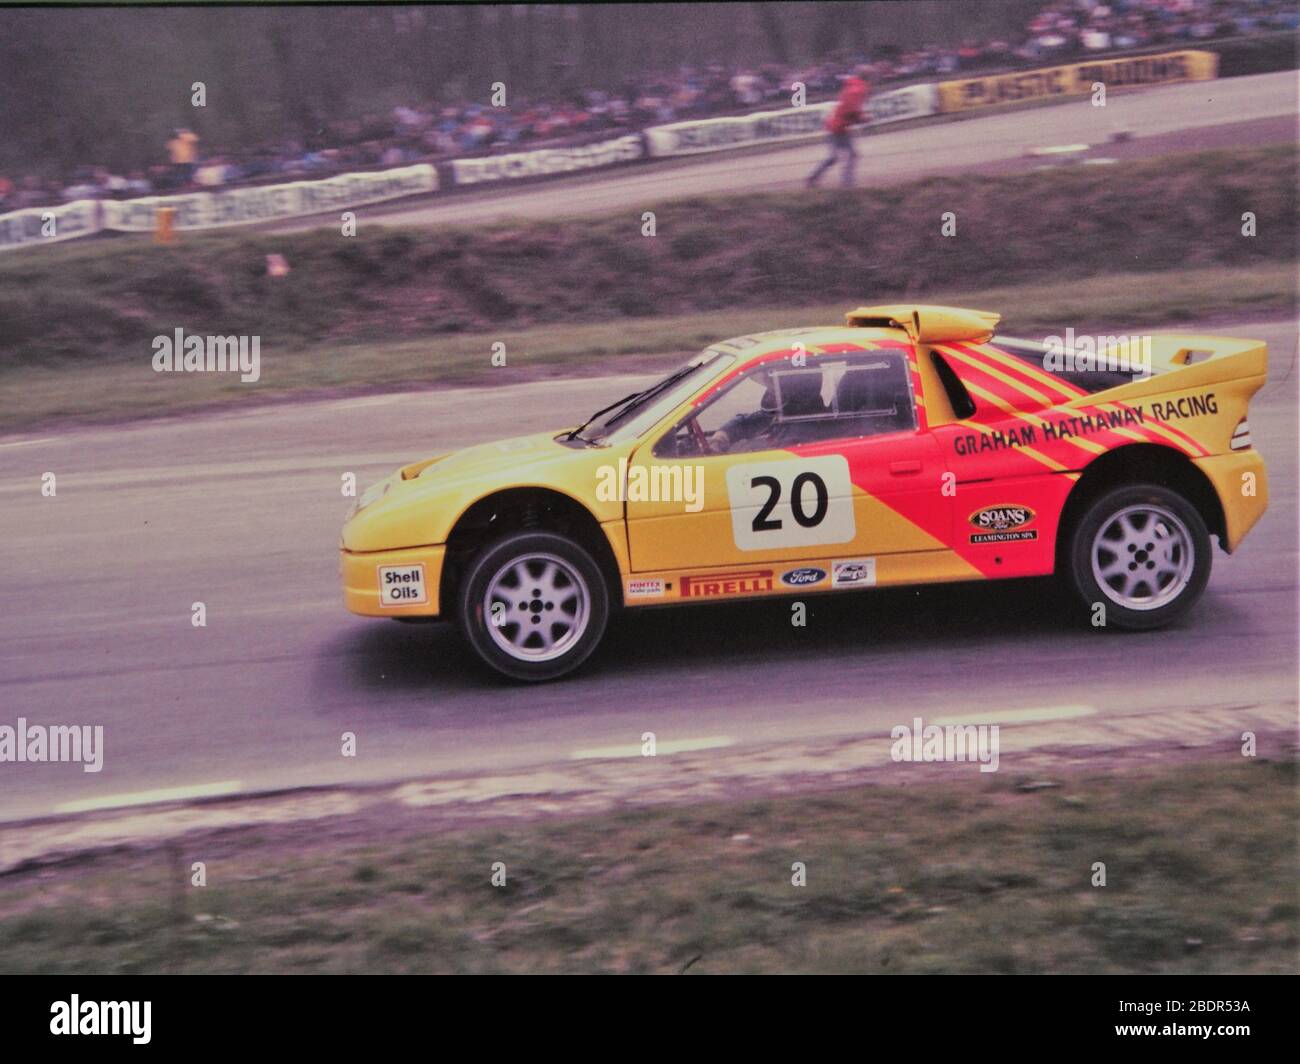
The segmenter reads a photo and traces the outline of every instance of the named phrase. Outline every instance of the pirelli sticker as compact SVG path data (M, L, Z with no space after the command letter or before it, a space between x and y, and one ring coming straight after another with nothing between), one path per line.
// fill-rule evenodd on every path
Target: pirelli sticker
M739 595L749 593L772 592L774 572L769 568L711 574L704 576L683 576L679 583L681 598L696 598Z

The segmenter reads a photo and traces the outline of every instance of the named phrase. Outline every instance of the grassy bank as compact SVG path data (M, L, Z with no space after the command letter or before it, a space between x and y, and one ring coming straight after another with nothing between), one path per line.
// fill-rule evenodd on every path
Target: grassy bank
M722 338L775 328L842 321L844 311L868 296L810 305L717 310L683 314L446 335L419 340L363 343L336 341L282 348L262 346L262 379L253 386L219 374L154 374L147 347L124 359L11 367L0 374L0 384L21 401L0 408L0 431L17 431L63 419L98 421L162 415L279 398L520 380L543 375L588 375L657 368ZM1293 265L1269 263L1225 270L1214 268L1172 270L1159 274L1114 274L1087 279L932 291L929 299L1002 311L1005 331L1033 337L1057 333L1069 324L1082 333L1090 328L1168 328L1213 317L1241 318L1295 315L1296 289ZM491 367L492 344L506 343L507 366Z
M578 820L552 820L465 831L429 823L415 810L347 838L322 828L275 837L266 829L249 829L161 854L109 854L67 867L12 875L0 897L0 972L680 971L1037 972L1277 972L1295 970L1297 941L1296 773L1294 764L1220 760L1066 778L1056 788L1021 791L1006 776L906 787L867 787L810 796L649 810ZM208 887L185 887L194 860L207 860ZM505 862L507 885L490 886L492 863ZM807 886L791 886L791 865L805 863ZM1107 886L1092 886L1094 862L1106 864Z
M185 236L175 248L112 240L24 250L0 258L0 348L3 368L137 361L149 352L151 338L179 327L196 334L260 334L264 351L407 339L731 310L851 302L1034 282L1197 267L1239 268L1294 260L1297 204L1295 151L1276 148L1171 156L1117 168L1082 167L1008 177L948 176L880 189L679 200L656 205L657 236L641 236L641 211L582 220L508 222L482 228L385 229L367 225L353 238L322 230L296 234ZM266 276L266 255L283 254L292 268L287 277ZM1256 214L1257 236L1241 236L1241 215ZM944 213L956 215L956 236L941 235Z

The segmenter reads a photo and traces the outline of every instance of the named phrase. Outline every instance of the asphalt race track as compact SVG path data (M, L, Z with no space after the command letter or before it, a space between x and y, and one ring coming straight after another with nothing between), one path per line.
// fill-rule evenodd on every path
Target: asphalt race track
M1094 107L1087 99L892 131L887 125L859 139L858 183L866 185L894 184L933 174L966 172L976 168L982 173L1017 172L1044 165L1044 159L1026 156L1032 149L1081 143L1095 146L1085 157L1123 161L1184 149L1243 147L1295 141L1297 97L1295 71L1111 93L1105 107ZM480 223L511 217L546 218L631 210L678 197L797 189L827 149L815 140L788 147L721 153L546 181L525 187L493 187L389 207L357 208L358 218L387 224ZM270 231L302 230L336 222L334 215L267 226ZM1115 145L1109 142L1115 133L1128 133L1132 139ZM825 180L828 186L840 176L836 170Z
M665 741L716 738L739 743L851 734L923 715L985 713L1084 704L1100 716L1296 701L1297 327L1275 321L1204 330L1266 339L1271 349L1270 381L1250 410L1254 440L1269 461L1272 501L1268 514L1232 559L1217 553L1209 591L1193 614L1175 629L1137 636L1068 627L1044 581L810 597L809 625L795 630L785 600L642 613L623 618L594 662L571 680L539 687L506 686L474 669L451 629L354 618L341 608L336 555L339 525L349 502L339 491L341 473L355 471L362 486L404 461L492 438L562 425L628 391L630 378L600 378L266 406L231 413L0 440L3 582L0 586L0 720L105 725L105 767L98 775L71 764L27 765L21 789L0 793L0 818L40 815L91 798L213 783L240 790L502 768L570 757L576 749L634 744L647 729ZM340 758L340 735L357 734L359 757ZM57 498L40 496L44 471L58 474ZM206 603L208 627L191 627L191 603Z

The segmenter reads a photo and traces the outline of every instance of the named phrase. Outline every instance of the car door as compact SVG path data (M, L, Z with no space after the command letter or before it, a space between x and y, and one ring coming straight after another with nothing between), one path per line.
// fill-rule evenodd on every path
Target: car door
M919 414L907 350L895 348L813 356L802 366L758 364L633 454L629 462L628 537L632 569L641 572L686 568L867 556L946 549L951 530L951 501L942 493L943 458ZM690 500L669 497L649 498L630 490L633 480L671 484L675 478L696 488Z

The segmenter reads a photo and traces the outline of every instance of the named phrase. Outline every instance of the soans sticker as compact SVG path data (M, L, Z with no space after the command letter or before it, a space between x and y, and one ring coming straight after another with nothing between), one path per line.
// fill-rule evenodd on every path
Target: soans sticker
M1037 540L1037 530L1026 530L1022 527L1031 523L1037 518L1035 512L1028 507L1017 505L1002 505L983 508L970 515L969 523L982 531L969 537L971 544L984 544L1028 541Z
M1012 528L1019 528L1032 522L1037 514L1027 506L985 506L983 510L976 510L970 517L970 523L983 532L1008 532Z
M424 563L404 566L378 566L378 572L380 591L380 606L385 607L395 607L424 604L428 601L426 588Z
M832 563L832 587L870 587L876 585L876 558L859 558L857 559L837 560Z
M628 580L626 587L626 598L638 598L661 597L665 594L665 581L660 578L640 578Z
M788 586L797 587L813 585L823 582L826 578L827 574L825 570L814 567L802 567L782 573L781 581Z
M825 456L740 464L727 469L726 479L736 547L747 551L846 543L856 537L852 490L847 459L841 455Z
M1028 541L1036 540L1038 536L1037 530L1030 529L1004 532L995 532L970 535L971 544L987 544L1013 542Z
M1002 532L1018 528L1032 523L1036 516L1035 512L1026 506L1014 505L1002 505L982 508L969 516L969 523L982 531L993 531Z

